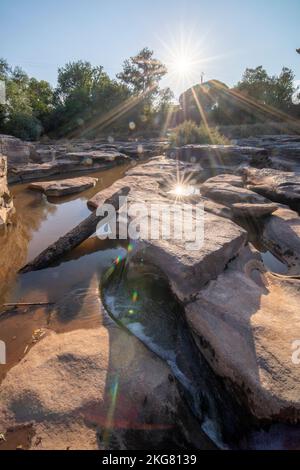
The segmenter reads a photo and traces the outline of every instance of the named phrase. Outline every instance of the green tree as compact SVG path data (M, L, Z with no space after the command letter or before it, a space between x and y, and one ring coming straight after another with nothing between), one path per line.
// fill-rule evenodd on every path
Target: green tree
M127 85L134 94L147 93L153 95L158 92L158 84L161 79L167 72L165 65L159 60L154 58L154 52L147 48L143 48L137 55L132 57L124 62L122 72L117 74L117 78Z

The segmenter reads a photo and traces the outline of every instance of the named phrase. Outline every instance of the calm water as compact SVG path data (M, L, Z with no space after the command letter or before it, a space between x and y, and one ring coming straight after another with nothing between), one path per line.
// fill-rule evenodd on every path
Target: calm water
M49 200L39 192L27 189L27 184L11 187L16 209L16 221L7 233L0 235L0 338L6 343L8 364L0 367L0 382L9 369L21 359L31 345L34 331L49 327L58 332L68 331L72 329L95 326L101 322L99 294L99 283L103 272L113 264L115 258L124 252L124 248L116 241L102 241L95 237L89 238L63 258L55 265L43 270L20 275L18 271L25 263L33 258L50 244L76 225L91 213L87 206L87 200L99 191L123 176L129 165L90 174L99 178L96 187L71 197L58 198ZM55 303L55 306L4 308L3 303L21 303L48 302Z
M76 250L71 255L77 259L72 262L69 257L64 260L69 261L56 268L20 276L17 273L20 268L49 245L85 218L91 213L87 206L87 200L101 190L109 186L115 181L123 176L128 166L121 165L109 170L94 173L90 175L98 178L97 186L79 194L61 198L52 198L48 200L42 193L28 189L28 184L18 185L11 188L16 209L16 221L6 234L0 235L0 305L5 302L20 301L31 301L53 297L55 301L64 290L70 288L80 281L85 282L95 270L101 271L101 263L107 262L109 257L113 257L118 249L117 245L111 242L101 243L97 240L89 240Z

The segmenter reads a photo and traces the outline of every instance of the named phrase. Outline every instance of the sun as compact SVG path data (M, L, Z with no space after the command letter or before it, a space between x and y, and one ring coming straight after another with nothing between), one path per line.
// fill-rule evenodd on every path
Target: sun
M189 56L185 55L181 55L175 56L170 63L170 71L175 73L182 77L192 73L193 71L193 65L194 65L192 60Z
M207 59L207 44L194 34L192 30L188 32L184 29L180 28L175 36L170 36L169 40L160 39L162 46L162 62L165 63L168 71L165 78L166 82L176 94L180 94L184 90L196 83L200 82L204 72L204 64Z

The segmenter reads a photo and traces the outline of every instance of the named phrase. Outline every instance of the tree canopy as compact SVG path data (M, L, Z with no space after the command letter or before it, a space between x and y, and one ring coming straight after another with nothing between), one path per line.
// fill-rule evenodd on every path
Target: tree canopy
M44 134L54 138L67 137L96 137L101 135L128 134L139 132L148 134L161 132L188 119L199 124L205 118L210 125L219 125L252 123L283 119L283 115L300 118L300 101L295 99L294 73L284 66L278 75L269 75L263 66L246 69L240 81L231 89L218 80L213 80L193 86L180 96L180 107L174 105L172 91L168 88L160 89L160 82L167 72L166 66L154 56L154 52L144 47L140 52L124 61L122 69L114 78L109 77L101 65L93 65L89 62L80 60L68 63L58 69L57 84L54 89L47 81L30 77L19 67L12 68L5 59L0 59L0 80L5 83L6 101L0 105L0 132L31 140L37 139Z

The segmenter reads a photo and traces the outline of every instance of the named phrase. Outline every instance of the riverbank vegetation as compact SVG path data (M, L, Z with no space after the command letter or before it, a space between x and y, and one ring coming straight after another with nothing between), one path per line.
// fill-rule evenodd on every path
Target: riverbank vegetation
M299 133L300 102L294 83L295 76L291 70L284 67L278 76L270 76L262 66L246 70L242 78L235 87L230 88L224 83L214 80L196 85L184 92L179 98L179 105L175 103L171 89L160 87L160 81L167 73L167 67L155 57L153 51L145 48L137 54L124 62L122 70L112 79L101 65L95 66L86 61L71 62L58 69L57 84L54 88L46 81L30 77L19 67L12 68L5 59L0 59L0 79L5 83L6 99L0 106L0 133L10 134L25 140L36 140L42 138L98 138L104 136L138 136L151 137L164 136L169 129L176 128L171 137L177 141L210 143L212 133L215 143L224 142L223 134L231 138L256 134L268 133L270 128L275 133L290 132ZM207 124L212 130L207 134Z

